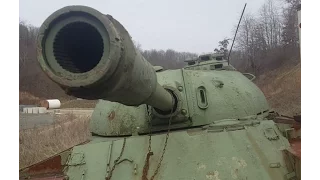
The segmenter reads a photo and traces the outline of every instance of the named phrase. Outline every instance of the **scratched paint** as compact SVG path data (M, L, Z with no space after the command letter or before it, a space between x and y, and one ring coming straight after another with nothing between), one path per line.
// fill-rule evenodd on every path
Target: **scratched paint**
M211 180L220 180L219 176L219 172L217 171L213 171L215 172L208 172L206 175L206 179Z
M204 164L199 164L198 168L197 169L198 171L205 170L206 169L206 165Z
M115 112L113 111L112 110L108 116L108 118L109 120L113 120L115 116Z

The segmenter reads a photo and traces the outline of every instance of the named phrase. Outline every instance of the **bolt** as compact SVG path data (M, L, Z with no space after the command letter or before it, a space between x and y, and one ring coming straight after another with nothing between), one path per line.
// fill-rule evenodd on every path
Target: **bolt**
M137 172L137 164L134 164L134 173L136 176Z
M187 110L183 109L182 108L181 112L184 116L185 115L187 114Z
M138 125L132 135L134 136L138 136L139 135L140 127Z
M178 88L179 91L182 91L183 89L182 85L181 87L180 85Z

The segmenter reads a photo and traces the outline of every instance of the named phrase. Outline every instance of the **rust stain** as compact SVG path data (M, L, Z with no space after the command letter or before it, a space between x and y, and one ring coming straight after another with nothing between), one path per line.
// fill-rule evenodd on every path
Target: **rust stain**
M148 180L147 175L148 175L149 165L150 165L149 162L150 158L153 154L153 152L149 152L146 157L145 164L143 169L142 180Z
M115 112L114 111L110 111L112 112L108 115L108 120L113 120L115 116Z
M47 110L49 108L49 104L47 100L42 100L37 104L41 107L45 107Z
M44 161L38 164L36 164L27 168L25 172L21 172L19 173L20 179L30 179L47 180L51 179L60 180L65 179L65 177L63 173L63 165L61 165L61 157L59 154L58 156L54 156L54 157Z
M300 159L301 159L301 139L291 139L289 140L291 147L290 153L291 153L296 157Z
M60 156L56 156L41 163L30 167L28 170L28 174L31 175L46 173L62 173L63 168L61 164L61 156L59 155Z

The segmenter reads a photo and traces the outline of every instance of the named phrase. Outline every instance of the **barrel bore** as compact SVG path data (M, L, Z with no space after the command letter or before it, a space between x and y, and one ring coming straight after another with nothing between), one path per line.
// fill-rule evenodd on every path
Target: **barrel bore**
M104 45L103 42L102 37L98 31L94 27L87 23L81 22L75 22L66 25L58 32L55 38L53 45L53 52L58 64L64 69L73 73L82 73L87 72L91 70L99 63L103 53L103 49Z
M136 50L129 34L123 26L110 15L105 15L92 8L84 6L67 6L55 12L46 19L40 29L38 41L38 60L41 67L48 76L65 90L68 94L79 98L88 99L103 99L124 104L124 105L135 106L143 104L147 104L165 112L171 110L176 102L171 93L164 89L157 81L157 77L153 66Z

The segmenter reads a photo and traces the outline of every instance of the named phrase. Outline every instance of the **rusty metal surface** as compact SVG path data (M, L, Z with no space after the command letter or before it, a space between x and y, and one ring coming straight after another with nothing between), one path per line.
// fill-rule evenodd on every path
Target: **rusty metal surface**
M19 170L19 178L22 179L44 179L42 180L49 179L57 179L57 180L61 179L65 179L64 169L67 162L71 153L73 148L70 148L52 157L38 163L32 165L28 167L23 168ZM77 145L81 145L89 143L90 142L89 140L79 144Z
M299 158L300 160L301 158L301 139L295 138L297 139L293 139L289 140L291 146L291 150L290 151L294 156Z
M63 170L63 166L61 162L61 158L60 154L42 162L29 167L25 169L20 172L20 179L44 179L42 180L49 179L60 179L64 177Z
M62 156L58 155L40 164L35 164L37 165L32 166L28 169L28 173L29 175L33 175L45 173L61 173L63 168L61 164L61 157Z
M301 115L297 115L293 117L291 117L282 115L279 117L275 117L274 120L275 124L276 123L291 125L289 126L293 129L288 129L287 134L290 145L290 149L287 150L294 156L300 159L301 159Z

